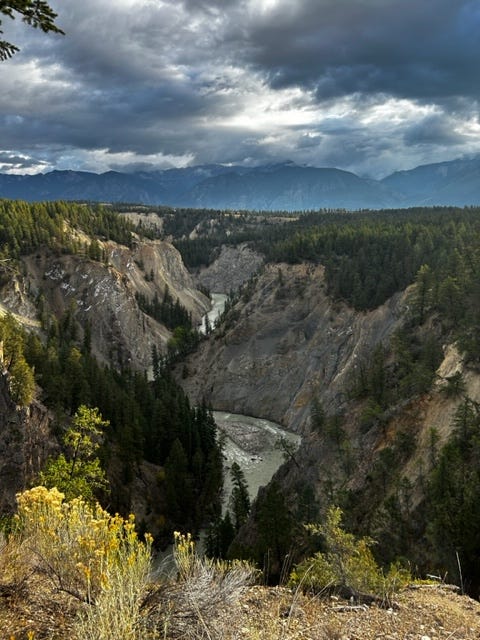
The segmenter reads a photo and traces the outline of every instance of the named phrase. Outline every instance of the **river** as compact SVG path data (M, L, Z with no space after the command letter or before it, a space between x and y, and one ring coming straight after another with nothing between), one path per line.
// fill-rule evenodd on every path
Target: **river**
M242 415L218 411L214 411L214 418L220 431L224 433L226 437L224 450L226 471L225 492L225 502L227 502L230 491L230 478L228 472L233 462L237 462L244 472L249 488L250 495L253 500L257 496L259 487L266 485L283 461L283 452L278 446L278 442L283 439L298 448L300 441L300 436L286 431L279 425L271 421ZM199 330L205 334L205 317L208 316L208 322L213 330L216 320L223 312L228 295L221 293L211 293L212 308L202 319Z
M291 444L296 448L300 445L301 437L284 429L278 424L268 420L244 415L221 411L213 411L213 415L220 434L224 434L224 440L225 473L223 507L227 509L231 488L231 483L229 471L233 462L237 462L244 473L248 487L251 500L256 498L259 488L268 484L275 472L284 461L283 450L277 445L281 439ZM216 319L222 312L228 296L226 294L212 293L212 309L207 313L212 330ZM173 570L173 561L171 547L159 555L155 561L156 573L167 573ZM199 328L200 332L205 333L205 315ZM197 548L201 551L202 545L202 534Z
M283 461L283 454L277 443L282 438L298 447L301 439L298 435L286 431L279 425L271 421L233 413L218 411L213 411L214 418L220 433L225 435L224 452L225 459L224 468L225 473L223 503L223 511L227 509L232 486L229 471L233 462L237 462L243 471L248 487L251 500L256 498L259 488L268 484L273 475ZM157 577L163 575L171 575L175 570L171 545L166 550L157 553L154 563L154 573ZM203 554L203 542L205 532L201 530L196 548L198 553Z
M225 293L211 293L211 298L212 306L209 312L203 316L201 322L198 327L199 332L205 334L206 330L205 321L205 317L208 317L208 323L213 330L216 319L220 316L224 309L226 301L228 297Z
M230 483L229 470L233 462L237 462L243 471L249 488L249 493L252 501L256 496L260 487L267 485L273 475L284 460L282 448L277 445L281 439L298 448L301 439L299 435L286 431L279 425L269 420L225 412L214 411L213 415L220 432L225 434L225 446L224 450L225 462L225 502L228 502L228 497L230 493Z

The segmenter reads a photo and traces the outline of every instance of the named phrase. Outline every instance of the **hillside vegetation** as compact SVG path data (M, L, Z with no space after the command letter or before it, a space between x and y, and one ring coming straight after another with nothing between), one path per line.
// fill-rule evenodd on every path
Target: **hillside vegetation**
M164 343L152 344L149 371L134 369L113 357L111 342L105 346L103 362L91 351L97 337L93 334L96 318L82 322L79 310L85 307L85 298L74 298L73 278L67 279L67 261L54 268L59 259L79 256L80 262L72 262L72 271L90 279L90 289L96 289L95 274L111 274L113 283L120 280L108 252L126 250L139 241L127 219L104 207L58 203L29 204L22 202L0 201L0 225L2 241L2 286L7 293L15 282L36 312L37 331L26 331L9 313L0 318L1 364L8 382L8 392L19 407L29 406L33 399L40 400L50 414L51 432L61 441L80 406L94 407L109 426L101 428L99 458L109 477L109 486L97 491L95 496L112 509L125 513L131 508L136 479L146 473L150 478L144 514L155 530L158 545L168 541L173 530L180 527L194 531L218 510L222 481L222 466L214 421L207 405L192 407L184 393L169 374L168 362L198 339L192 325L191 316L165 285L163 297L142 295L141 305L146 315L159 315L165 333L171 332L168 347ZM3 491L34 481L33 477L13 478L14 470ZM59 288L70 294L63 305L53 306ZM51 295L47 289L47 274L57 270L62 275L55 275ZM44 462L56 449L45 446L41 455ZM127 322L126 311L119 311L115 323ZM66 454L76 455L71 443L62 445ZM3 427L7 432L10 417L6 411ZM128 298L134 306L134 295L127 290ZM150 274L145 272L144 281L149 286ZM142 309L137 308L137 317L142 321ZM35 280L40 288L31 293ZM110 288L105 295L114 296Z
M151 538L137 535L133 518L114 516L79 499L67 501L58 490L36 487L17 496L19 508L7 541L0 542L0 623L7 638L18 640L43 638L85 640L164 640L176 638L222 640L280 640L352 637L367 640L385 636L408 638L444 637L471 640L478 637L480 604L456 593L451 586L438 583L407 582L408 577L397 572L397 581L372 604L353 597L347 602L315 595L309 590L252 586L258 572L248 563L228 563L199 558L190 535L175 534L174 552L175 576L151 576ZM371 560L365 567L365 545L331 523L325 530L330 549L330 569L337 578L344 562L349 570L363 565L363 574L373 576L376 570ZM352 552L362 549L360 563Z
M5 483L2 493L6 558L14 541L27 546L42 529L34 522L26 539L18 541L13 504L4 497L39 483L86 502L84 514L52 497L54 511L115 532L104 544L142 556L151 541L124 550L133 528L128 512L139 508L138 537L151 528L157 548L170 543L174 530L195 535L207 526L207 559L195 587L198 592L225 582L239 557L254 564L259 581L294 585L294 591L278 594L293 636L350 633L339 618L332 628L318 626L316 616L331 615L331 608L315 607L307 598L331 592L387 602L387 576L416 578L432 572L477 597L480 583L480 521L475 514L479 499L480 359L480 210L447 208L351 213L335 211L271 215L155 208L143 211L136 226L129 220L136 207L94 207L78 204L0 201L2 306L17 312L1 316L0 445ZM224 457L210 406L275 419L303 434L303 445L297 453L282 444L286 463L253 504L243 499L248 493L240 470L235 469L229 511L221 513ZM166 602L156 586L139 596L132 586L128 608L154 616L156 628L142 631L156 637L189 637L185 628L168 628L168 610L180 620L185 606L195 624L191 637L266 637L264 599L278 597L242 586L234 599L250 612L256 597L263 600L258 629L238 613L238 627L228 630L216 613L193 610L187 581L183 591L168 583L175 596ZM193 271L214 263L225 247L245 246L264 266L230 296L216 329L203 338L195 331L193 317L207 307L168 240L172 239ZM98 555L79 557L68 579L56 568L47 585L32 567L0 589L8 606L31 607L31 576L43 596L68 609L64 629L74 629L79 609L66 596L89 602L105 588L101 570L95 585L88 583ZM433 625L472 639L479 626L459 613L458 623ZM80 616L91 637L100 640L95 610L88 606ZM148 345L148 358L132 358L128 339ZM56 562L38 542L38 559L46 562L50 573ZM67 539L61 519L43 533ZM343 512L345 532L337 519L328 530L328 514ZM294 605L300 602L307 626L294 618ZM28 638L29 626L23 623L10 631ZM424 596L408 594L404 601L414 607ZM397 633L417 633L406 619ZM271 627L282 636L280 610ZM94 327L112 329L99 341ZM188 560L190 547L190 538L181 538ZM121 637L138 638L138 626ZM148 216L159 217L160 224L146 225ZM50 629L38 627L38 633L53 637ZM29 318L28 330L15 319ZM372 580L356 581L366 570Z

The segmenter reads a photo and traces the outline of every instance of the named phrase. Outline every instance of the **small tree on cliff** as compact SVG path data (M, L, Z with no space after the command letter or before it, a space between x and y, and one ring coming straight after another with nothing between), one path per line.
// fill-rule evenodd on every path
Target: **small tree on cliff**
M88 502L93 503L98 492L106 490L108 485L104 470L97 455L104 429L110 423L103 419L97 408L91 408L81 405L75 414L71 425L67 430L64 436L63 441L67 454L62 453L56 458L49 460L40 476L41 482L47 487L51 488L55 487L65 494L67 500L81 496Z

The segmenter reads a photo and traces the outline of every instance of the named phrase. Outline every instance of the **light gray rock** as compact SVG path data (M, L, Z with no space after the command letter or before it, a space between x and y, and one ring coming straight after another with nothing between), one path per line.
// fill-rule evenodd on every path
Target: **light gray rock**
M92 353L102 361L114 366L127 365L140 370L148 369L151 365L152 347L156 346L159 351L165 350L172 333L167 328L142 311L137 303L136 294L141 294L151 301L156 294L161 301L167 287L173 299L177 299L191 313L193 324L197 324L210 306L210 300L197 289L178 252L170 243L159 241L138 241L132 249L112 242L100 243L107 257L103 262L91 260L84 255L56 254L47 250L38 250L35 254L23 258L23 273L17 273L1 290L2 309L12 312L26 325L39 325L35 301L41 296L45 311L60 319L67 311L73 314L81 337L86 326L90 325Z
M242 297L233 310L236 320L221 326L187 363L188 377L180 382L195 402L204 397L216 409L268 418L296 432L304 432L309 420L311 402L315 396L321 399L327 413L335 413L344 405L351 378L358 363L367 358L376 346L387 339L400 324L405 302L401 295L395 296L384 305L371 312L358 312L345 304L335 302L327 295L323 266L301 265L267 265L258 279L248 300Z
M235 247L223 245L219 255L213 263L206 268L202 269L197 275L197 281L211 292L226 293L237 290L245 282L261 267L264 261L262 256L254 251L246 244L242 244Z

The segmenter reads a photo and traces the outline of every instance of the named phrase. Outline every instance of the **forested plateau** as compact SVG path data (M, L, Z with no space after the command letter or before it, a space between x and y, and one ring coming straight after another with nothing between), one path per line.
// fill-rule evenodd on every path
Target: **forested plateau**
M322 548L322 538L310 535L304 523L321 522L332 505L341 508L346 529L377 540L372 552L383 567L398 561L420 576L431 573L447 576L477 596L480 583L479 457L480 397L480 218L478 209L437 208L371 212L322 211L299 214L219 211L55 203L0 202L1 282L3 361L1 445L3 509L12 509L15 492L33 483L47 460L65 449L61 436L81 406L96 407L107 422L98 455L110 481L110 492L98 496L111 510L136 511L140 524L166 543L174 527L195 532L209 524L210 550L223 557L253 558L271 583L285 577L295 565ZM300 451L285 450L285 463L233 531L219 541L228 526L219 510L222 482L221 450L210 408L269 418L302 435ZM194 327L210 305L202 283L229 294L224 313L206 337L199 336ZM228 270L228 265L238 258L238 268Z

